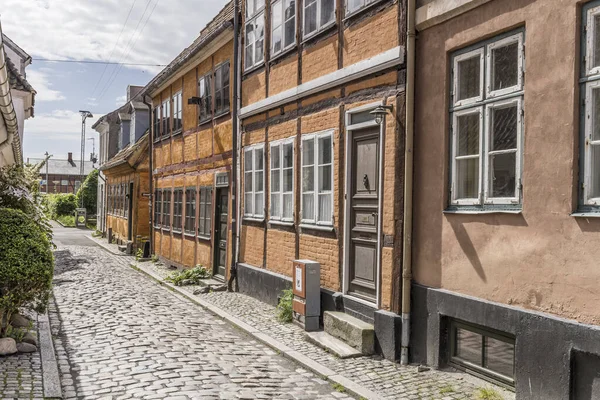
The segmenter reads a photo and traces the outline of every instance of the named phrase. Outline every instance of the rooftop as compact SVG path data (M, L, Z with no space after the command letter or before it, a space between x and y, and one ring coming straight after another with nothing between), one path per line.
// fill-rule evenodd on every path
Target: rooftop
M48 161L48 169L47 167L48 174L65 175L73 175L78 176L80 173L80 161L78 160L59 159L55 158L50 158ZM90 161L84 161L84 174L86 176L94 170L93 163ZM28 158L27 162L30 164L37 164L43 161L45 158ZM46 173L46 167L44 166L40 171L41 175Z

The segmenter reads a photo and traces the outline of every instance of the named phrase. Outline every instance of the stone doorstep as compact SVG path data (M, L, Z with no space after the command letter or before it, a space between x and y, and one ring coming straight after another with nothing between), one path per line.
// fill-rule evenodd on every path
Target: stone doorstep
M305 332L305 340L333 354L342 359L353 358L364 356L361 352L350 346L344 342L323 331L317 331L313 332Z
M345 342L352 347L358 350L365 355L372 355L375 351L375 341L374 326L356 318L342 312L337 312L325 311L323 317L324 330L329 334Z
M208 279L204 279L200 280L197 286L204 287L210 286L211 287L224 285L224 282L211 278Z

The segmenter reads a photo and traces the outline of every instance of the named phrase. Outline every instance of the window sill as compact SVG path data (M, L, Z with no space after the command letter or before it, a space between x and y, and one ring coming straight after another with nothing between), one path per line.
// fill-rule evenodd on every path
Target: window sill
M462 214L468 215L491 214L522 214L522 209L503 209L497 208L499 209L449 209L443 210L443 214Z
M215 113L213 119L217 119L227 115L230 113L230 109L227 109L227 110L219 112L220 113Z
M279 54L273 55L271 53L271 57L269 61L269 64L276 62L288 55L292 53L297 47L296 43L294 43L294 44L285 49L284 49L278 53Z
M294 226L294 222L290 221L271 220L268 221L269 225L273 225L284 226L292 227Z
M600 211L580 211L570 214L571 217L580 218L600 218Z
M265 218L259 218L244 216L243 219L245 221L260 222L264 222L265 220Z
M331 28L336 26L336 22L334 19L333 21L322 27L318 30L315 32L303 37L301 42L303 45L328 32L332 29Z
M211 239L211 237L209 236L201 235L197 235L198 239L206 241L210 241Z
M330 225L321 225L305 224L301 224L299 225L301 229L315 230L329 232L333 232L334 230L334 226Z
M182 129L180 129L172 133L172 136L177 136L181 134L182 133Z
M163 141L170 140L171 136L172 135L167 135L169 136L163 136L161 137L161 141Z
M180 235L182 235L182 231L178 230L172 230L173 234Z
M210 122L212 122L212 117L210 118L204 119L199 121L198 126L201 127L204 125L206 125Z
M244 69L243 75L245 76L253 72L258 70L263 67L264 67L265 62L263 56L263 61L262 61L258 64L251 67L245 70Z
M183 234L186 239L194 239L195 237L194 233L184 232L184 234Z
M164 232L166 232L170 233L171 229L169 228L164 227L160 229Z

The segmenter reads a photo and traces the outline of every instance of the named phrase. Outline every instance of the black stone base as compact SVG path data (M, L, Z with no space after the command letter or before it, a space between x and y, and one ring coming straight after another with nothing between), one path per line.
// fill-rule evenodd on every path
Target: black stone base
M376 340L376 352L391 361L398 362L400 361L401 346L401 333L402 323L401 316L392 312L383 310L379 310L374 313L374 325Z
M470 297L447 291L413 284L412 293L410 358L413 363L424 363L436 367L443 367L448 363L449 351L447 329L448 321L453 318L510 334L515 336L515 390L517 399L572 399L583 400L600 399L600 327L582 324L550 315Z

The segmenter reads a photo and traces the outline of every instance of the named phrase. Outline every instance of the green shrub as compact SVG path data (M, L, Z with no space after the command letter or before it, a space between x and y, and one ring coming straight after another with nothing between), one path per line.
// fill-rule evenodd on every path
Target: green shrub
M76 196L72 194L52 194L48 196L48 207L51 218L56 219L60 216L69 215L73 215L77 207L77 203Z
M11 316L21 308L29 309L38 312L43 312L46 308L51 288L54 264L50 243L46 235L36 222L21 211L4 208L0 208L0 261L0 316L5 322L9 321Z
M179 272L180 271L175 272L167 277L165 280L172 283L176 286L195 285L199 284L202 279L208 279L213 275L204 267L199 265L194 268Z
M277 306L277 317L280 322L291 322L293 317L292 300L293 302L293 293L291 289L287 289L282 291L283 294Z
M76 226L75 222L75 218L74 215L61 215L56 218L56 220L66 227L74 227Z
M88 175L79 189L76 196L76 200L78 207L82 204L83 199L83 206L87 211L88 214L92 215L96 215L97 211L97 198L98 176L98 170L94 170Z

